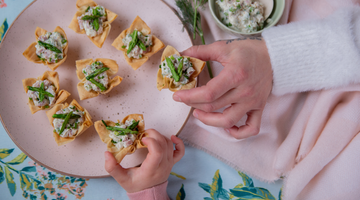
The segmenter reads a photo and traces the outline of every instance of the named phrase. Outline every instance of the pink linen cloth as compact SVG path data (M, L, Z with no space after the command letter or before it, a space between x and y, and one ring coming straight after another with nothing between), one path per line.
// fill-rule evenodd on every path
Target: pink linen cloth
M283 199L360 199L360 193L358 189L360 185L360 134L357 134L360 130L360 85L353 85L343 88L277 96L270 95L263 113L260 133L256 136L241 140L236 140L222 129L205 125L195 118L192 115L179 136L186 143L204 151L233 167L261 180L268 182L278 180L280 176L285 176L283 190ZM278 24L283 24L295 21L317 19L325 17L340 7L347 6L358 2L347 0L340 1L332 0L286 0L285 13ZM202 11L205 38L208 44L217 40L230 39L235 37L227 34L217 27L209 11ZM219 74L223 67L217 63L212 62L212 68L215 75ZM200 78L200 85L206 84L209 75L205 69ZM176 6L172 0L166 0L167 3L174 7ZM245 124L245 116L238 125Z

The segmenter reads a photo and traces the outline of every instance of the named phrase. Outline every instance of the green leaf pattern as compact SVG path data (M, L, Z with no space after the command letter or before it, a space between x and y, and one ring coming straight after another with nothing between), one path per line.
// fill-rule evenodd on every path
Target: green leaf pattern
M6 17L2 24L1 26L0 24L0 44L2 40L5 35L5 34L7 31L9 26L8 25ZM1 157L1 153L0 154L0 159ZM0 6L1 8L1 3ZM1 148L0 151L1 152Z
M21 153L13 159L9 161L4 161L3 159L8 157L15 149L0 149L0 185L6 180L6 182L10 193L13 197L17 190L16 180L13 173L14 172L19 175L20 187L22 191L22 196L26 199L35 200L40 199L44 200L51 199L56 199L65 200L69 194L74 196L77 199L81 199L84 195L85 189L87 185L87 179L78 178L60 175L52 172L32 161L29 162L29 166L24 167L21 169L16 169L16 166L24 162L27 158L26 154ZM211 184L203 183L198 183L199 187L208 193L209 193L210 197L204 197L204 200L260 200L275 200L275 197L266 188L255 187L252 179L244 173L238 172L243 182L238 184L233 188L228 190L223 188L223 181L220 174L220 170L218 169L213 176ZM185 200L186 195L183 183L180 189L176 196L176 200ZM186 181L186 178L174 172L170 174ZM281 200L281 189L279 195L279 200Z
M199 187L205 191L210 194L210 197L204 197L204 200L219 200L217 199L236 200L275 200L275 197L271 193L271 192L264 188L255 187L252 179L244 173L239 171L238 173L242 179L243 183L238 184L232 189L227 190L223 188L223 182L221 178L219 168L215 173L211 184L202 183L198 183Z
M4 173L4 171L1 165L0 166L0 184L5 180Z
M184 185L183 183L176 197L176 200L184 200L186 196L186 194L184 189Z
M81 199L84 195L85 189L87 185L87 179L65 176L52 172L32 161L29 162L29 166L26 166L17 170L17 166L23 163L28 157L22 152L13 159L9 161L4 161L3 159L11 155L14 149L0 149L0 185L5 179L10 193L13 197L17 191L17 186L16 181L19 180L20 189L22 190L22 196L26 199L34 200L41 199L41 200L54 199L65 200L69 194L73 195L74 199ZM18 178L13 175L18 173ZM184 194L186 193L182 188Z
M14 150L15 149L0 149L0 160L5 158L11 154Z
M27 157L24 153L19 154L16 158L15 158L9 162L6 162L7 164L12 165L18 165L22 163Z
M16 191L16 183L14 181L14 177L12 173L6 165L5 167L5 174L7 185L11 195L14 196L14 195Z

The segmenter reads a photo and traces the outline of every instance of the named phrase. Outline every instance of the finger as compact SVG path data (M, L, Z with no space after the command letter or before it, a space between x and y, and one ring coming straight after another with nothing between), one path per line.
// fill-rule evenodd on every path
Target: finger
M171 136L171 140L175 145L175 149L173 155L174 163L176 163L184 156L185 152L185 147L183 141L179 138L174 135Z
M104 155L105 157L105 169L119 184L125 180L129 179L128 174L126 169L125 169L120 165L119 165L114 157L110 152L106 151Z
M187 104L190 106L201 110L207 112L212 112L224 107L230 105L234 103L242 103L246 101L247 100L246 98L242 98L243 94L243 93L239 88L235 88L230 90L220 97L214 101L209 103L203 103Z
M168 161L169 161L173 160L173 156L174 150L173 142L168 138L164 136L165 139L167 143L166 156Z
M195 88L188 90L182 90L178 91L173 94L173 98L175 101L182 102L186 104L205 103L209 103L214 101L220 97L231 89L242 83L245 78L243 74L240 69L234 72L229 68L224 68L219 75L210 80L205 86Z
M237 139L241 139L256 135L260 132L261 121L262 115L263 110L256 110L248 113L248 117L245 125L239 127L239 128L235 126L231 128L227 129L227 130L231 135Z
M153 129L147 129L145 132L149 135L146 137L152 138L158 141L162 147L165 143L166 145L166 141L163 135L157 131Z
M153 171L157 169L160 163L163 158L163 151L157 140L153 139L155 138L148 137L144 137L143 139L142 137L142 141L147 147L149 152L146 157L144 161L141 166L141 168L146 168L146 170L148 170Z
M181 55L193 57L197 58L204 61L212 60L213 61L219 61L220 56L225 53L224 52L223 50L225 47L226 46L220 43L211 43L213 44L205 45L201 45L193 46L182 52L181 51Z
M201 110L197 109L195 109L193 113L194 117L198 119L203 122L203 123L208 125L217 127L228 128L232 127L246 114L248 106L243 104L234 104L224 110L223 113L213 112L205 112Z

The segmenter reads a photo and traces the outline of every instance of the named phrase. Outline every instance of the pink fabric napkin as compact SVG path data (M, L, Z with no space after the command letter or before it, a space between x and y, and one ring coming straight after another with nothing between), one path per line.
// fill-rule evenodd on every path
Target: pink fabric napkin
M204 151L233 167L261 180L268 182L276 181L281 176L285 176L283 190L283 199L360 199L360 193L358 189L360 183L360 134L357 134L360 130L360 85L352 85L344 88L286 95L278 97L273 95L269 97L267 104L263 113L260 133L256 136L241 140L236 140L222 129L208 126L191 116L180 136L186 143ZM279 23L283 24L295 21L317 19L327 16L340 7L347 6L357 2L349 0L338 1L334 0L287 0L284 14ZM235 38L218 29L208 9L202 12L205 38L208 44L217 40ZM209 80L207 70L200 75L200 85L205 84ZM212 63L214 75L219 74L223 67L217 63ZM238 125L244 124L246 118L242 118ZM174 1L167 0L168 3L174 7Z

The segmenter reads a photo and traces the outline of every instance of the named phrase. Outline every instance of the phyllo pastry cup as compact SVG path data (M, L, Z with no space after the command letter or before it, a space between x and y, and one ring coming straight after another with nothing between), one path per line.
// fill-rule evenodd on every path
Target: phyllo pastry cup
M53 122L54 120L53 115L58 111L66 108L69 106L75 106L77 110L84 112L84 120L78 128L77 133L72 137L62 137L57 133L56 133L54 129L53 134L53 136L58 146L64 145L74 140L75 140L75 138L79 136L87 129L91 126L93 125L93 123L90 115L88 111L79 105L77 101L75 99L68 105L67 103L63 104L59 104L55 105L52 109L46 112L46 114L48 118L51 125L55 128Z
M47 61L46 60L44 61L41 60L36 53L36 49L35 47L37 44L37 42L34 42L23 52L24 57L28 59L28 60L38 64L43 64L47 66L52 70L54 71L55 69L63 63L64 63L67 57L68 48L68 44L67 37L64 30L61 27L57 26L54 30L53 32L57 32L61 34L66 41L66 43L64 47L63 48L63 54L64 54L63 58L56 63L50 63ZM35 35L36 41L38 41L38 38L43 35L47 33L48 31L39 27L37 27L35 31Z
M118 149L113 143L112 140L109 135L110 135L110 130L108 130L102 121L102 120L97 121L96 121L94 125L96 130L99 135L100 139L105 143L107 144L107 150L111 153L112 153L118 163L120 163L125 156L133 153L138 149L142 148L146 148L146 146L141 142L142 138L147 136L148 135L144 132L145 130L145 126L142 114L131 114L127 116L120 122L124 123L128 120L131 120L140 121L137 127L138 129L138 135L137 133L136 138L133 143L133 144L125 148ZM107 126L115 126L116 123L112 121L108 120L103 120L104 121ZM119 119L117 123L120 123Z
M123 51L123 53L128 64L135 70L137 69L145 63L150 57L161 49L165 47L165 46L161 40L156 37L156 36L152 35L153 44L150 48L150 51L144 53L142 57L138 59L134 58L129 58L127 55L127 49L122 47L124 46L123 40L126 36L128 34L132 34L135 29L142 33L146 35L151 34L151 30L143 20L138 16L137 16L128 29L126 29L116 38L112 44L116 49Z
M80 100L83 100L91 98L96 97L100 94L105 94L109 92L116 86L120 84L123 78L119 76L116 76L111 79L110 77L118 72L119 67L116 62L116 61L109 59L102 58L98 58L94 60L93 59L89 59L77 60L76 63L76 73L78 78L81 82L78 83L77 88L79 94ZM100 92L92 90L88 91L85 89L84 85L86 81L86 77L83 73L82 71L87 65L91 65L92 63L98 61L99 61L103 63L104 67L110 68L106 72L109 78L109 81L108 86L106 90Z
M196 78L200 73L203 69L205 65L205 62L199 59L191 57L186 56L182 56L182 57L189 58L191 63L192 63L195 70L191 76L189 77L189 81L186 85L177 86L174 84L174 80L173 78L165 77L162 75L162 71L160 67L157 74L157 88L160 92L163 89L168 89L173 92L175 92L179 90L184 90L194 88L196 85ZM168 57L175 54L180 56L180 53L173 47L169 45L168 45L163 52L162 56L161 57L161 62L162 62Z
M107 37L108 36L111 29L111 23L117 18L117 14L116 14L105 8L106 16L106 20L102 23L103 28L103 32L100 34L93 37L89 36L88 37L97 47L101 48ZM94 7L98 5L98 4L91 0L77 0L76 5L76 6L78 10L74 16L69 26L69 28L80 34L86 34L86 33L85 29L80 29L79 23L77 17L78 17L84 14L89 6Z
M49 71L45 71L43 75L42 75L37 78L27 78L22 80L23 86L26 93L27 95L29 88L28 90L28 86L32 86L37 80L42 80L40 81L48 80L54 85L55 89L55 95L56 93L55 100L55 104L49 107L48 106L44 106L38 107L40 106L35 106L34 102L29 97L28 99L28 103L31 113L33 114L40 110L43 110L51 108L54 106L63 102L70 96L70 93L65 90L60 90L59 79L58 73L56 72Z

